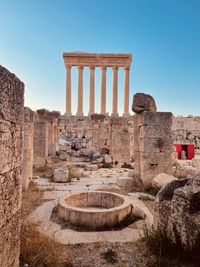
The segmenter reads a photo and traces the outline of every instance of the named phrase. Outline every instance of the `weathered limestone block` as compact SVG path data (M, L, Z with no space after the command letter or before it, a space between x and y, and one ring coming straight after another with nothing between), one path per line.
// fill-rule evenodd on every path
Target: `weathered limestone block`
M200 214L199 212L200 208L199 204L200 198L200 179L193 179L177 180L172 182L162 189L158 194L156 198L155 205L155 223L161 230L166 231L168 237L174 242L178 242L179 239L183 246L184 245L186 249L193 247L199 238L200 234Z
M5 267L18 267L19 265L20 244L20 214L18 210L13 216L4 226L4 227L0 229L0 266Z
M186 165L187 161L179 160L177 162L173 164L173 175L178 178L189 178L191 177L196 178L200 177L200 169L196 168L187 164ZM189 161L188 163L190 163Z
M19 267L20 235L20 227L19 212L21 204L22 178L22 127L24 112L24 84L13 74L8 71L4 67L0 66L0 152L1 150L0 157L0 266L7 267Z
M175 180L176 180L178 179L173 176L174 175L169 175L165 173L159 173L154 179L153 177L152 183L152 187L158 190L159 190L164 187L169 183Z
M108 164L111 164L113 162L112 157L111 155L105 154L104 157L104 162Z
M24 137L23 144L23 182L22 184L23 190L26 190L32 178L33 168L33 144L34 130L35 112L33 112L30 108L26 107L24 109L24 134L23 139Z
M98 165L94 164L90 164L92 165L86 165L85 168L86 171L94 171L98 170Z
M21 144L22 136L22 127L20 124L16 124L11 121L7 121L3 119L0 119L0 133L1 133L0 137L2 141L0 143L0 152L1 150L0 157L0 170L3 174L4 173L15 167L20 166L21 164L22 155L18 152L22 150L21 149L22 143Z
M133 96L133 100L132 109L135 113L139 114L143 112L144 111L156 112L157 108L154 100L153 97L147 94L141 93L137 93Z
M145 111L140 114L136 114L134 117L134 159L135 161L134 168L136 172L139 176L145 188L151 187L152 180L157 174L161 173L172 174L172 156L173 148L171 127L172 123L172 114L168 112L149 112Z
M200 170L200 157L196 157L192 159L192 166Z
M68 180L69 175L69 171L67 166L62 166L64 167L60 167L54 170L54 182L67 182Z
M92 122L89 116L81 117L82 118L75 116L67 116L63 115L65 116L61 116L60 120L59 127L60 136L65 139L66 138L75 138L77 137L82 138L83 135L85 135L88 140L90 140L92 135Z
M195 149L199 149L200 147L200 116L189 116L185 117L181 116L176 116L178 117L173 117L173 122L172 126L173 136L174 143L179 144L193 144L195 145Z
M135 182L133 177L128 177L124 176L126 177L118 177L117 180L117 185L123 189L128 192L131 192L133 189L135 185Z
M37 121L35 121L34 126L34 133L33 152L33 163L35 167L41 167L45 166L48 156L48 122L44 120L42 122L40 117L39 120L37 116Z
M56 152L60 151L59 150L59 128L60 116L60 112L55 111L49 112L48 110L47 115L48 127L48 155L54 157L56 156Z

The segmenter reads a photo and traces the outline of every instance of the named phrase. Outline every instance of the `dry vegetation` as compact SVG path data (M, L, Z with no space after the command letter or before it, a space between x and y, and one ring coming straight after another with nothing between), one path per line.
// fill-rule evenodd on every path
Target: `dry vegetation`
M200 267L200 253L199 255L200 247L200 238L198 243L194 247L190 249L186 249L186 248L182 246L178 239L176 243L172 243L170 239L166 235L165 231L161 231L160 229L150 229L144 228L144 236L138 244L139 250L142 255L143 259L145 259L145 266L150 267Z
M173 245L166 235L166 234L158 230L153 229L149 230L145 229L143 238L136 243L99 243L70 245L64 246L59 244L37 231L36 226L26 221L26 217L36 208L44 202L42 198L43 193L32 182L27 191L23 194L22 215L23 220L21 234L21 245L20 266L24 266L24 264L28 264L29 267L59 267L80 266L87 267L91 266L102 267L112 266L119 267L129 267L131 266L138 267L195 267L200 266L200 257L199 253L200 249L200 244L198 244L191 250L186 250L178 243ZM153 206L153 202L148 199L142 199L147 206L152 212ZM45 172L48 170L39 170ZM136 182L140 181L138 178Z
M31 212L44 202L42 198L43 193L40 191L34 183L30 183L28 190L23 194L23 198L21 211L22 215L21 238L21 242L20 265L23 266L27 263L29 267L67 267L72 266L70 259L70 255L67 249L63 246L55 242L49 238L42 234L37 231L36 225L32 224L33 223L28 222L27 217Z
M70 256L65 247L55 242L37 231L36 226L27 222L23 222L21 230L21 248L20 261L21 265L27 264L32 267L68 267L73 266L70 260Z

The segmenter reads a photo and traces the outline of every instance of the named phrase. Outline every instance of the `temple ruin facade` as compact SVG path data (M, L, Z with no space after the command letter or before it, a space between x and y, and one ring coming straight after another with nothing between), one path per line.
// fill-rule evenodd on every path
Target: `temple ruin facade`
M91 176L86 179L86 184L81 183L81 190L88 192L90 190L107 190L104 184L105 181L107 187L115 185L114 189L124 190L128 187L130 193L138 180L145 190L151 189L157 175L167 175L171 177L173 173L173 144L193 144L195 148L195 153L200 152L200 117L174 117L171 112L158 112L154 98L143 93L134 94L132 110L137 114L130 115L129 105L130 95L129 91L130 67L132 59L132 54L110 54L76 53L63 53L66 70L66 111L63 116L57 111L52 111L41 109L34 111L24 105L24 83L6 69L0 65L0 197L0 267L18 267L20 250L20 212L22 201L22 192L26 191L33 177L33 170L43 170L51 164L55 163L66 165L55 169L50 179L36 176L34 180L40 180L50 187L47 197L55 190L53 182L66 183L63 192L59 188L54 197L66 191L71 193L71 189L67 189L69 180L75 177L73 190L80 191L76 187L80 180L84 175L93 175L92 171L97 171L102 168L113 169L115 173L90 186L89 178L97 179ZM76 116L72 114L72 96L71 71L74 66L78 68L78 104ZM89 68L90 72L89 89L89 108L88 115L84 117L83 94L84 90L83 73L83 68ZM106 109L106 68L112 68L112 112L110 117ZM119 116L118 109L118 68L124 68L124 79L123 116ZM101 68L101 83L100 114L96 114L95 103L95 68ZM72 160L74 159L73 166L79 166L76 170L76 175L72 173ZM56 172L58 176L66 175L63 180L54 177ZM200 161L197 157L197 165L200 170ZM81 147L73 146L78 141ZM114 177L119 169L118 177Z
M106 114L106 92L107 88L106 83L106 71L108 67L112 68L112 116L118 116L118 68L124 68L124 100L123 115L128 117L129 113L129 76L130 66L132 59L132 54L103 54L89 53L73 52L71 53L63 53L64 62L66 69L66 115L71 117L72 113L72 99L71 76L71 71L72 67L78 67L78 101L77 105L78 105L76 116L83 116L83 79L83 68L89 68L90 72L90 82L89 105L89 115L95 113L95 68L101 68L101 83L100 114Z

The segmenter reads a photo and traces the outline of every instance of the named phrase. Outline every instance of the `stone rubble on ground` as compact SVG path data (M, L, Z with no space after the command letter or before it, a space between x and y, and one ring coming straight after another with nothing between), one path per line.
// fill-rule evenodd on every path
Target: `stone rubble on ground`
M174 242L179 242L187 249L191 249L199 241L200 231L200 207L199 203L200 199L200 178L191 178L189 179L177 180L173 181L163 188L159 192L156 198L155 205L155 224L161 230L166 232L168 237Z
M54 182L64 182L64 183L68 181L69 175L69 171L67 166L64 166L60 167L54 170L54 176L53 178Z

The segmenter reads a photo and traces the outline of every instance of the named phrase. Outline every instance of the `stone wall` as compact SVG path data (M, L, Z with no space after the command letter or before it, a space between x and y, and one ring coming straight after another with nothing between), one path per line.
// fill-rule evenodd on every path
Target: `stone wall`
M92 146L96 149L94 150L99 151L103 148L106 148L110 150L108 151L111 151L112 143L112 130L110 122L110 118L105 116L106 115L95 114L93 115L92 116Z
M92 145L95 149L99 151L104 148L108 148L112 157L114 162L116 161L120 163L126 162L126 163L130 162L132 156L133 150L133 116L127 117L107 117L103 115L92 115Z
M174 143L187 144L195 144L195 148L198 149L200 149L200 116L193 117L193 116L184 117L182 116L176 116L178 117L173 117L172 132L173 130L173 139Z
M34 111L27 107L25 107L24 110L24 131L23 150L23 179L22 184L23 190L26 190L32 178L33 170L33 147L34 127L34 123L36 115Z
M116 117L110 118L112 133L111 140L112 145L111 150L111 154L113 158L113 161L117 161L121 163L126 162L126 163L130 162L130 160L132 156L131 151L132 151L133 143L131 143L132 139L131 138L133 130L133 118L131 117L126 118L122 117L114 118Z
M61 115L60 126L60 136L63 138L71 139L76 138L82 138L83 134L87 139L91 139L92 131L92 126L90 117L86 116L85 117L71 116L67 116L63 115L62 117Z
M5 267L15 267L19 266L20 238L20 215L22 180L22 132L23 114L24 110L23 106L24 102L24 84L13 74L1 66L0 67L0 152L1 150L0 157L0 266Z
M109 147L110 151L112 146L111 141L111 126L110 117L104 118L107 116L103 115L103 122L99 124L99 122L92 122L91 118L87 116L83 117L71 116L61 116L60 129L60 136L69 140L75 138L82 138L82 136L86 136L89 144L91 143L98 151L101 146ZM195 144L195 149L200 149L200 116L192 117L194 116L182 117L184 116L173 117L172 126L172 135L173 143L179 143L188 144L190 143ZM133 124L133 116L130 116L128 120L128 131L130 134L130 152L131 158L133 155L133 146L134 140L133 127L130 125ZM118 143L120 130L116 135L117 139L115 139L114 144ZM126 127L126 118L122 118L122 123L124 120L124 130ZM126 134L122 134L125 140ZM115 129L119 129L116 125ZM118 153L112 152L116 155ZM113 122L116 120L113 118Z
M50 111L43 109L41 109L36 111L36 120L34 124L34 141L33 145L34 149L33 150L34 167L36 167L36 168L45 166L49 157L54 158L59 148L59 125L60 113L55 111L49 112Z
M151 182L154 177L159 173L163 173L172 174L172 153L173 147L171 127L172 125L172 113L166 112L151 112L145 111L140 114L136 114L134 117L134 154L135 166L134 164L135 171L140 177L143 184L145 188L151 187Z

